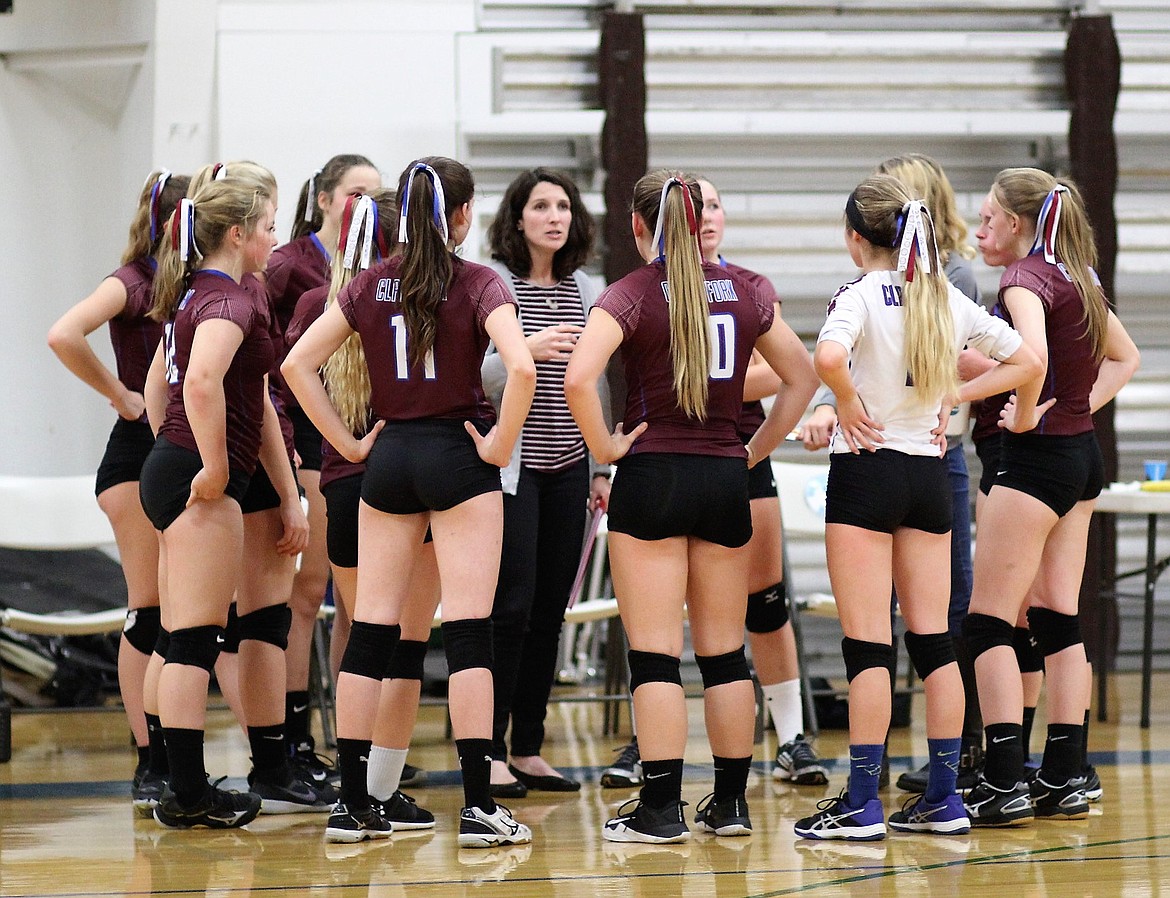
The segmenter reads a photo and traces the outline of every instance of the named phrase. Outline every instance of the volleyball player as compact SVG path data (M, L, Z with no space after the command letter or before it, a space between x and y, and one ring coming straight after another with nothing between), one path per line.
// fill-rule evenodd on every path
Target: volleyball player
M327 829L352 831L351 839L388 836L391 825L370 806L366 762L372 728L369 713L399 638L403 607L427 598L409 594L409 576L429 523L433 534L442 587L443 631L450 675L449 705L463 780L465 803L460 815L459 846L480 847L530 842L532 832L490 797L490 742L492 725L491 608L498 570L502 524L499 468L508 461L532 399L536 371L505 286L493 271L452 255L470 229L474 182L466 167L445 157L428 157L409 164L399 180L401 253L357 276L292 349L282 369L304 410L329 442L351 461L367 460L359 517L359 560L355 618L338 682L338 754L342 796ZM344 340L356 331L363 339L371 385L371 410L379 422L358 440L332 407L317 372ZM497 422L481 386L480 365L490 338L509 372Z
M150 363L162 335L162 325L149 317L157 253L165 223L186 192L190 179L162 170L151 173L141 192L120 267L52 326L48 335L49 346L72 373L107 399L118 415L97 473L95 490L99 505L111 522L127 587L128 612L118 651L119 690L139 756L132 782L132 801L137 812L150 817L163 789L166 769L157 714L145 714L143 691L147 668L157 640L160 624L158 589L158 539L142 508L138 486L140 470L155 441L147 419L143 392ZM103 324L108 324L117 373L111 372L91 348L86 337ZM150 767L150 739L157 742L155 770Z
M642 177L634 188L632 234L647 265L610 286L597 301L570 360L565 382L567 402L595 460L619 463L609 507L609 543L615 591L630 644L629 661L644 780L639 800L603 825L603 837L609 841L667 843L689 839L681 797L686 710L680 672L685 602L702 679L707 730L715 762L715 792L698 806L697 826L720 835L743 835L752 831L745 794L752 752L754 692L743 648L743 627L747 605L747 571L737 551L752 534L747 468L764 460L801 415L817 383L805 348L779 317L773 297L740 275L701 261L698 237L702 195L695 179L661 170ZM754 346L786 384L769 416L745 448L736 431L744 398L744 378ZM611 435L605 424L597 384L611 355L621 347L629 389L625 420Z
M926 691L930 769L926 793L889 818L894 829L945 834L968 832L970 824L956 789L964 690L946 624L949 593L938 585L949 582L951 490L936 433L941 413L959 402L1015 387L1039 376L1040 361L1013 330L969 300L945 279L929 210L894 177L876 174L857 186L846 202L845 243L863 277L841 288L830 302L814 358L818 374L836 395L839 419L832 443L826 497L826 547L830 578L844 633L842 648L849 683L850 771L848 787L839 797L821 802L817 813L796 822L795 834L808 839L876 840L886 837L886 820L877 792L890 716L894 658L889 610L891 586L895 586L907 627L906 648ZM977 379L958 385L957 354L966 343L1003 362Z

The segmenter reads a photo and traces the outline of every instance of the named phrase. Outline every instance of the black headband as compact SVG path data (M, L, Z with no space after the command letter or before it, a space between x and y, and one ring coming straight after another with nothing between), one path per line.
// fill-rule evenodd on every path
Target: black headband
M856 203L856 190L849 195L845 209L845 216L852 230L875 246L890 248L898 246L902 228L903 216L899 214L895 234L892 240L888 240L875 232L868 226Z

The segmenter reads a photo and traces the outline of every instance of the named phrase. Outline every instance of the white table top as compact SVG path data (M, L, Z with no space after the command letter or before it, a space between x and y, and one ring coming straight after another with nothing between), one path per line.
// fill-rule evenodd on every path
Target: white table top
M1145 514L1170 514L1170 491L1146 491L1127 485L1113 486L1102 491L1097 501L1095 510L1099 512Z

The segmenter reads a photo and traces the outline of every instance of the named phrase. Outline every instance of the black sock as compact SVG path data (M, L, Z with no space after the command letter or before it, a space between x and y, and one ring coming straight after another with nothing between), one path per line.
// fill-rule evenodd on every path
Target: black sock
M1023 709L1022 740L1022 746L1025 762L1031 762L1030 746L1032 731L1037 710L1035 706L1030 707L1026 706Z
M348 810L369 808L369 799L367 781L368 758L373 741L367 740L337 738L337 746L338 768L341 774L340 801L345 804Z
M136 773L149 769L150 751L149 743L144 746L136 746L137 759L136 766Z
M293 747L310 740L310 705L309 694L307 690L300 690L286 692L285 734L288 744Z
M456 746L462 775L465 800L465 806L479 808L489 813L494 812L496 806L490 795L491 739L456 739Z
M748 777L750 771L751 757L731 758L713 756L714 768L714 798L715 802L745 794Z
M170 769L166 749L163 729L159 715L145 714L148 731L149 761L150 772L165 778L169 773Z
M1084 716L1081 750L1081 769L1085 771L1088 767L1087 750L1088 735L1090 719L1090 713L1087 709Z
M1023 779L1023 758L1022 725L1009 723L985 724L986 745L985 764L985 777L989 783L1001 789L1012 788Z
M661 808L681 800L683 758L663 760L642 761L643 777L643 785L640 791L640 799L650 807Z
M284 726L279 724L274 726L256 727L248 726L248 736L254 769L258 777L269 783L284 785L289 780L288 759L285 747Z
M1045 780L1053 785L1060 785L1081 772L1081 742L1083 733L1082 724L1049 724L1041 769L1045 776Z
M204 765L204 731L200 729L172 728L164 728L164 735L169 764L169 785L181 805L188 807L195 805L208 789L207 777Z

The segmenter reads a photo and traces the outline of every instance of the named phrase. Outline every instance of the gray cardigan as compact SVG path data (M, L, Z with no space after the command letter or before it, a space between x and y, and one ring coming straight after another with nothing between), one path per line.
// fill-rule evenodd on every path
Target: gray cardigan
M489 343L481 368L481 376L484 390L498 413L507 376L506 369L494 345ZM508 466L501 468L501 480L503 491L514 496L517 490L521 463L521 452L524 435L523 428L517 440ZM600 293L595 282L581 269L572 274L580 296L584 315L587 321L591 308ZM512 272L500 262L493 260L487 264L501 276L515 300ZM607 379L603 377L598 381L603 409L608 412L610 405ZM597 464L590 456L590 472L608 475L609 466Z

